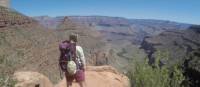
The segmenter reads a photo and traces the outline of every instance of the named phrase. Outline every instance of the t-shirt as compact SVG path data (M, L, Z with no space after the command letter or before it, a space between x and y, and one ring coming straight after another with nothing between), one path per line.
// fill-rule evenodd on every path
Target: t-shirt
M76 55L78 59L79 62L82 63L85 67L86 63L85 58L83 50L81 46L76 46L76 54L78 55Z

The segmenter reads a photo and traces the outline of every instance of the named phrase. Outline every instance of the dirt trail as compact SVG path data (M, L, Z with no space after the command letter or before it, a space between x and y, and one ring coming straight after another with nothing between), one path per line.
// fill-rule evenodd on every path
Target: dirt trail
M86 70L86 87L129 87L129 82L128 78L124 75L117 72L113 67L107 66L88 66ZM41 74L36 72L17 72L14 74L14 78L18 80L18 84L17 82L16 87L66 87L66 80L64 79L60 81L59 82L59 83L53 86L53 85L49 80L48 78ZM75 82L74 82L72 87L79 87L77 83Z

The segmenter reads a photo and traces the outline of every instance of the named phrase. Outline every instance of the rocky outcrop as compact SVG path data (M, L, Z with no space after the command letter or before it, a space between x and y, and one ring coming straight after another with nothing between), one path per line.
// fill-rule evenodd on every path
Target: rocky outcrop
M86 70L86 86L89 87L130 87L129 83L129 79L124 75L119 73L117 70L112 67L108 66L88 66ZM50 82L48 78L43 75L36 72L16 72L14 75L14 77L18 82L15 87L53 87L53 86L51 82ZM66 87L66 80L64 79L54 86L55 87ZM72 87L79 87L77 83L74 82Z
M35 72L16 72L14 75L14 79L18 80L17 81L17 85L16 83L15 87L53 87L53 85L47 77L39 73Z
M100 66L96 67L90 66L91 67L87 67L86 76L86 86L89 87L129 87L129 81L127 77L117 72L118 71L113 68L109 66ZM66 82L65 79L63 80L54 87L64 87L66 86ZM79 87L77 83L74 83L73 87Z

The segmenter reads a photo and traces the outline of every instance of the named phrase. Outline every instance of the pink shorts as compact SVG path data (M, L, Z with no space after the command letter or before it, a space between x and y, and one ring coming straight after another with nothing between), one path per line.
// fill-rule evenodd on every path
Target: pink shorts
M82 70L78 70L75 75L70 76L66 73L65 72L67 82L68 84L72 84L73 81L75 78L76 82L80 82L85 80L85 72Z

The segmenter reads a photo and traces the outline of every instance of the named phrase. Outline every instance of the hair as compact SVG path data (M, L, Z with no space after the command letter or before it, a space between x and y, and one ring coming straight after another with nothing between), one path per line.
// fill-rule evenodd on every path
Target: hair
M75 42L78 42L78 34L72 33L69 35L69 39L71 42L71 40Z

